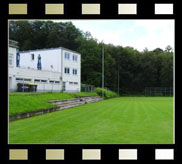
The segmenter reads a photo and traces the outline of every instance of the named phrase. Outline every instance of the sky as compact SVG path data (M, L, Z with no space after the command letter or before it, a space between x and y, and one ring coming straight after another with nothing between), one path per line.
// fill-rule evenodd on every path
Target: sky
M140 51L142 51L146 48L149 50L155 50L153 49L158 48L165 49L169 44L174 50L174 20L169 20L165 19L165 20L160 19L162 20L157 19L159 20L70 20L58 21L60 22L64 22L71 21L76 27L85 32L87 31L91 33L92 36L100 42L103 40L106 44L120 45L124 47L129 46L130 46Z

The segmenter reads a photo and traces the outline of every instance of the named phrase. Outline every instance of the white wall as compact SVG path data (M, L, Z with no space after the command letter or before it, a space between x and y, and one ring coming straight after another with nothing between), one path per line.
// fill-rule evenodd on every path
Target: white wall
M31 69L28 69L16 67L12 68L13 67L9 67L9 74L10 90L12 91L16 91L17 89L17 83L22 83L23 81L23 80L16 80L19 79L24 79L24 82L25 83L31 83L29 82L36 83L37 85L37 91L41 92L42 91L61 91L62 85L60 78L61 77L61 73L55 72L43 71ZM44 82L46 83L40 81L40 82L35 81L36 79L41 80L45 80L48 82ZM50 81L56 81L58 82L59 80L59 83L50 83ZM29 79L31 80L29 81L25 81Z
M81 57L79 53L74 52L63 49L63 81L66 82L66 91L69 92L80 92L81 75L81 67L80 69L81 63ZM70 59L65 59L65 55L64 57L65 52L68 52L70 55ZM69 68L69 74L66 74L64 71L65 67ZM77 75L73 75L73 69L77 69ZM77 61L73 61L73 55L76 55L77 57ZM79 84L74 84L74 82L78 83ZM70 82L73 82L73 84L70 84Z
M16 68L16 55L17 49L13 47L9 47L8 52L8 67L9 69L13 69ZM13 74L9 74L8 85L10 90L10 88L15 88L16 87L15 84L15 77L14 79ZM12 60L13 58L12 62L12 65L9 65L9 56L12 55Z
M66 84L66 92L79 92L81 89L81 56L79 53L63 48L59 47L61 48L46 49L38 50L33 50L24 52L20 52L20 67L28 67L32 68L37 69L38 56L39 54L41 55L42 71L45 70L53 71L61 73L62 81L64 81ZM69 74L65 74L64 69L66 67L70 69L70 73ZM64 57L65 52L69 53L70 55L70 59L65 59L65 55ZM73 69L77 69L77 75L73 75ZM73 61L73 55L76 55L77 57L77 61ZM32 62L31 55L32 54L34 54L34 59ZM53 65L53 68L51 68L51 65ZM72 83L74 84L71 84L70 85L70 81ZM79 84L75 84L73 83L78 83Z
M38 57L39 53L41 57L41 60L42 70L46 70L56 72L61 72L61 49L59 48L55 48L57 49L34 50L22 52L20 52L20 67L28 67L32 68L37 69ZM34 54L34 60L31 59L31 54ZM54 67L52 68L51 69L51 64Z

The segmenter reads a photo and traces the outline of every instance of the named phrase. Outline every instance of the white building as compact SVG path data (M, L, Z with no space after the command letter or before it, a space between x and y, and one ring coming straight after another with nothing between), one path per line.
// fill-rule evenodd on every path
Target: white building
M32 50L19 52L19 60L18 57L18 48L16 42L10 40L9 47L9 87L10 91L17 91L17 83L33 83L37 84L37 91L41 92L42 91L60 91L62 90L66 92L79 92L81 84L81 56L79 53L62 47L46 49ZM39 60L39 65L38 63Z

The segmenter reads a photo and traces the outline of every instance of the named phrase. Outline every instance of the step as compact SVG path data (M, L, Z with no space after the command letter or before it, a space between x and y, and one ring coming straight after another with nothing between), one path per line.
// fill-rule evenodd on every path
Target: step
M103 100L104 99L90 99L88 100L83 100L69 101L64 102L60 101L60 102L53 103L51 104L55 104L59 106L62 105L73 104L83 102L87 102L87 103L91 102L95 102Z
M64 102L71 101L80 100L93 99L101 98L98 96L89 96L85 97L77 98L68 99L58 100L54 100L48 101L52 103L55 102L53 103L60 102Z
M65 109L74 107L83 105L85 104L77 104L73 105L63 106L59 106L57 110Z
M71 102L76 102L83 101L96 100L101 100L100 97L92 97L94 98L90 97L84 98L86 97L82 98L78 98L72 99L60 100L56 100L48 101L54 104L66 103Z
M50 103L58 105L61 104L73 103L80 102L80 100L77 100L73 101L69 101L61 102L63 101L52 102Z
M58 105L58 107L67 106L72 106L76 105L85 104L85 102L78 102L80 103L75 103L63 104Z
M70 101L79 100L79 98L73 98L69 99L65 99L57 100L52 100L48 102L54 103L55 101L55 103L58 102L65 102Z

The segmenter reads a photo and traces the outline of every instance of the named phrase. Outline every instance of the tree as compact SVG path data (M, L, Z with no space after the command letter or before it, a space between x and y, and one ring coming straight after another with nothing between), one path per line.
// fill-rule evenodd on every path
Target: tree
M10 21L9 28L9 38L19 42L20 50L28 50L45 48L62 47L77 51L81 54L81 79L82 83L94 85L97 87L101 87L102 81L102 46L97 39L93 38L90 32L84 32L74 26L72 22L68 22L38 21ZM173 50L171 46L167 46L165 50L160 49L162 48L157 48L150 52L146 47L141 53L132 47L115 46L111 44L105 44L104 48L105 50L105 58L104 62L105 74L105 86L111 89L111 90L118 91L118 85L119 87L119 93L135 93L144 91L145 87L173 87Z
M172 53L173 51L173 49L169 44L165 49L166 52Z

